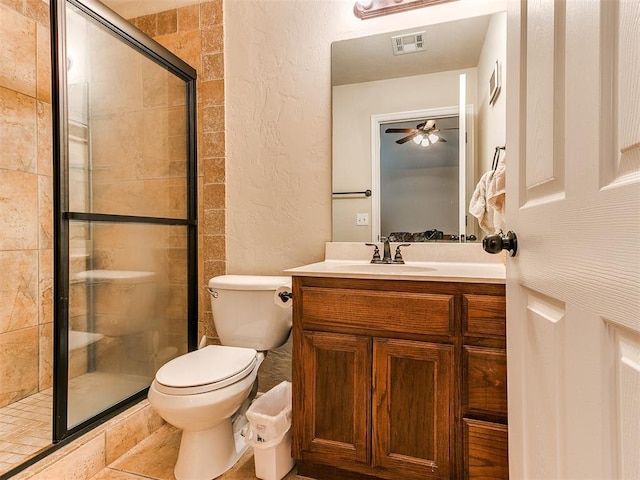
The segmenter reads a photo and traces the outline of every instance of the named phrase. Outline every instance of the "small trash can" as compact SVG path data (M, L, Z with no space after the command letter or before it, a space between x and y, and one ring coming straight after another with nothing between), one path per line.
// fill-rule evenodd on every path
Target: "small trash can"
M292 387L290 382L284 381L258 398L251 404L246 413L249 424L249 431L244 440L253 447L256 478L263 480L280 480L295 466L295 461L291 456L291 407Z

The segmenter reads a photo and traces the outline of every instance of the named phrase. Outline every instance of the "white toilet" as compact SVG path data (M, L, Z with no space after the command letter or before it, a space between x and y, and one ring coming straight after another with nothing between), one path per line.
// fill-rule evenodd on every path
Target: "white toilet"
M292 324L290 302L280 301L275 291L280 287L291 285L291 278L284 276L260 276L226 275L212 278L208 283L215 326L222 345L205 347L173 359L159 369L149 390L148 398L150 403L167 422L183 430L178 459L174 471L177 480L208 480L218 477L234 465L247 448L239 432L246 422L244 414L251 400L250 395L256 383L258 369L267 351L286 343Z

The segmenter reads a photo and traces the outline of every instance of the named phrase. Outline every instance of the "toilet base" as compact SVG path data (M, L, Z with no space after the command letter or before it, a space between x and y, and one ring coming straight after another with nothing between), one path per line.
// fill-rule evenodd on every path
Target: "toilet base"
M211 429L199 431L183 431L178 458L174 471L176 480L210 480L218 477L234 466L242 455L246 452L249 447L239 432L234 435L231 419L225 419L222 423Z

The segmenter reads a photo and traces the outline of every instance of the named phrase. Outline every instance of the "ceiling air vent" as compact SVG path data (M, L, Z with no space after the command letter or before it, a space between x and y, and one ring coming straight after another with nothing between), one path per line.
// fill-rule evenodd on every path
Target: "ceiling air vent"
M425 32L421 31L403 35L391 37L393 51L394 55L413 53L425 50L424 37Z

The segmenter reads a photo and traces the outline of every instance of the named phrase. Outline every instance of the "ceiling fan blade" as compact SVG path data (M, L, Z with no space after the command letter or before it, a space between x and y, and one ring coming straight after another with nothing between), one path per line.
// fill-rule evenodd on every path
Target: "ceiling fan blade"
M385 130L385 133L415 133L415 129L411 128L389 128Z
M448 141L443 138L444 137L439 137L438 142L445 142L445 143Z
M416 132L412 134L395 141L398 144L403 144L413 139L418 133Z

